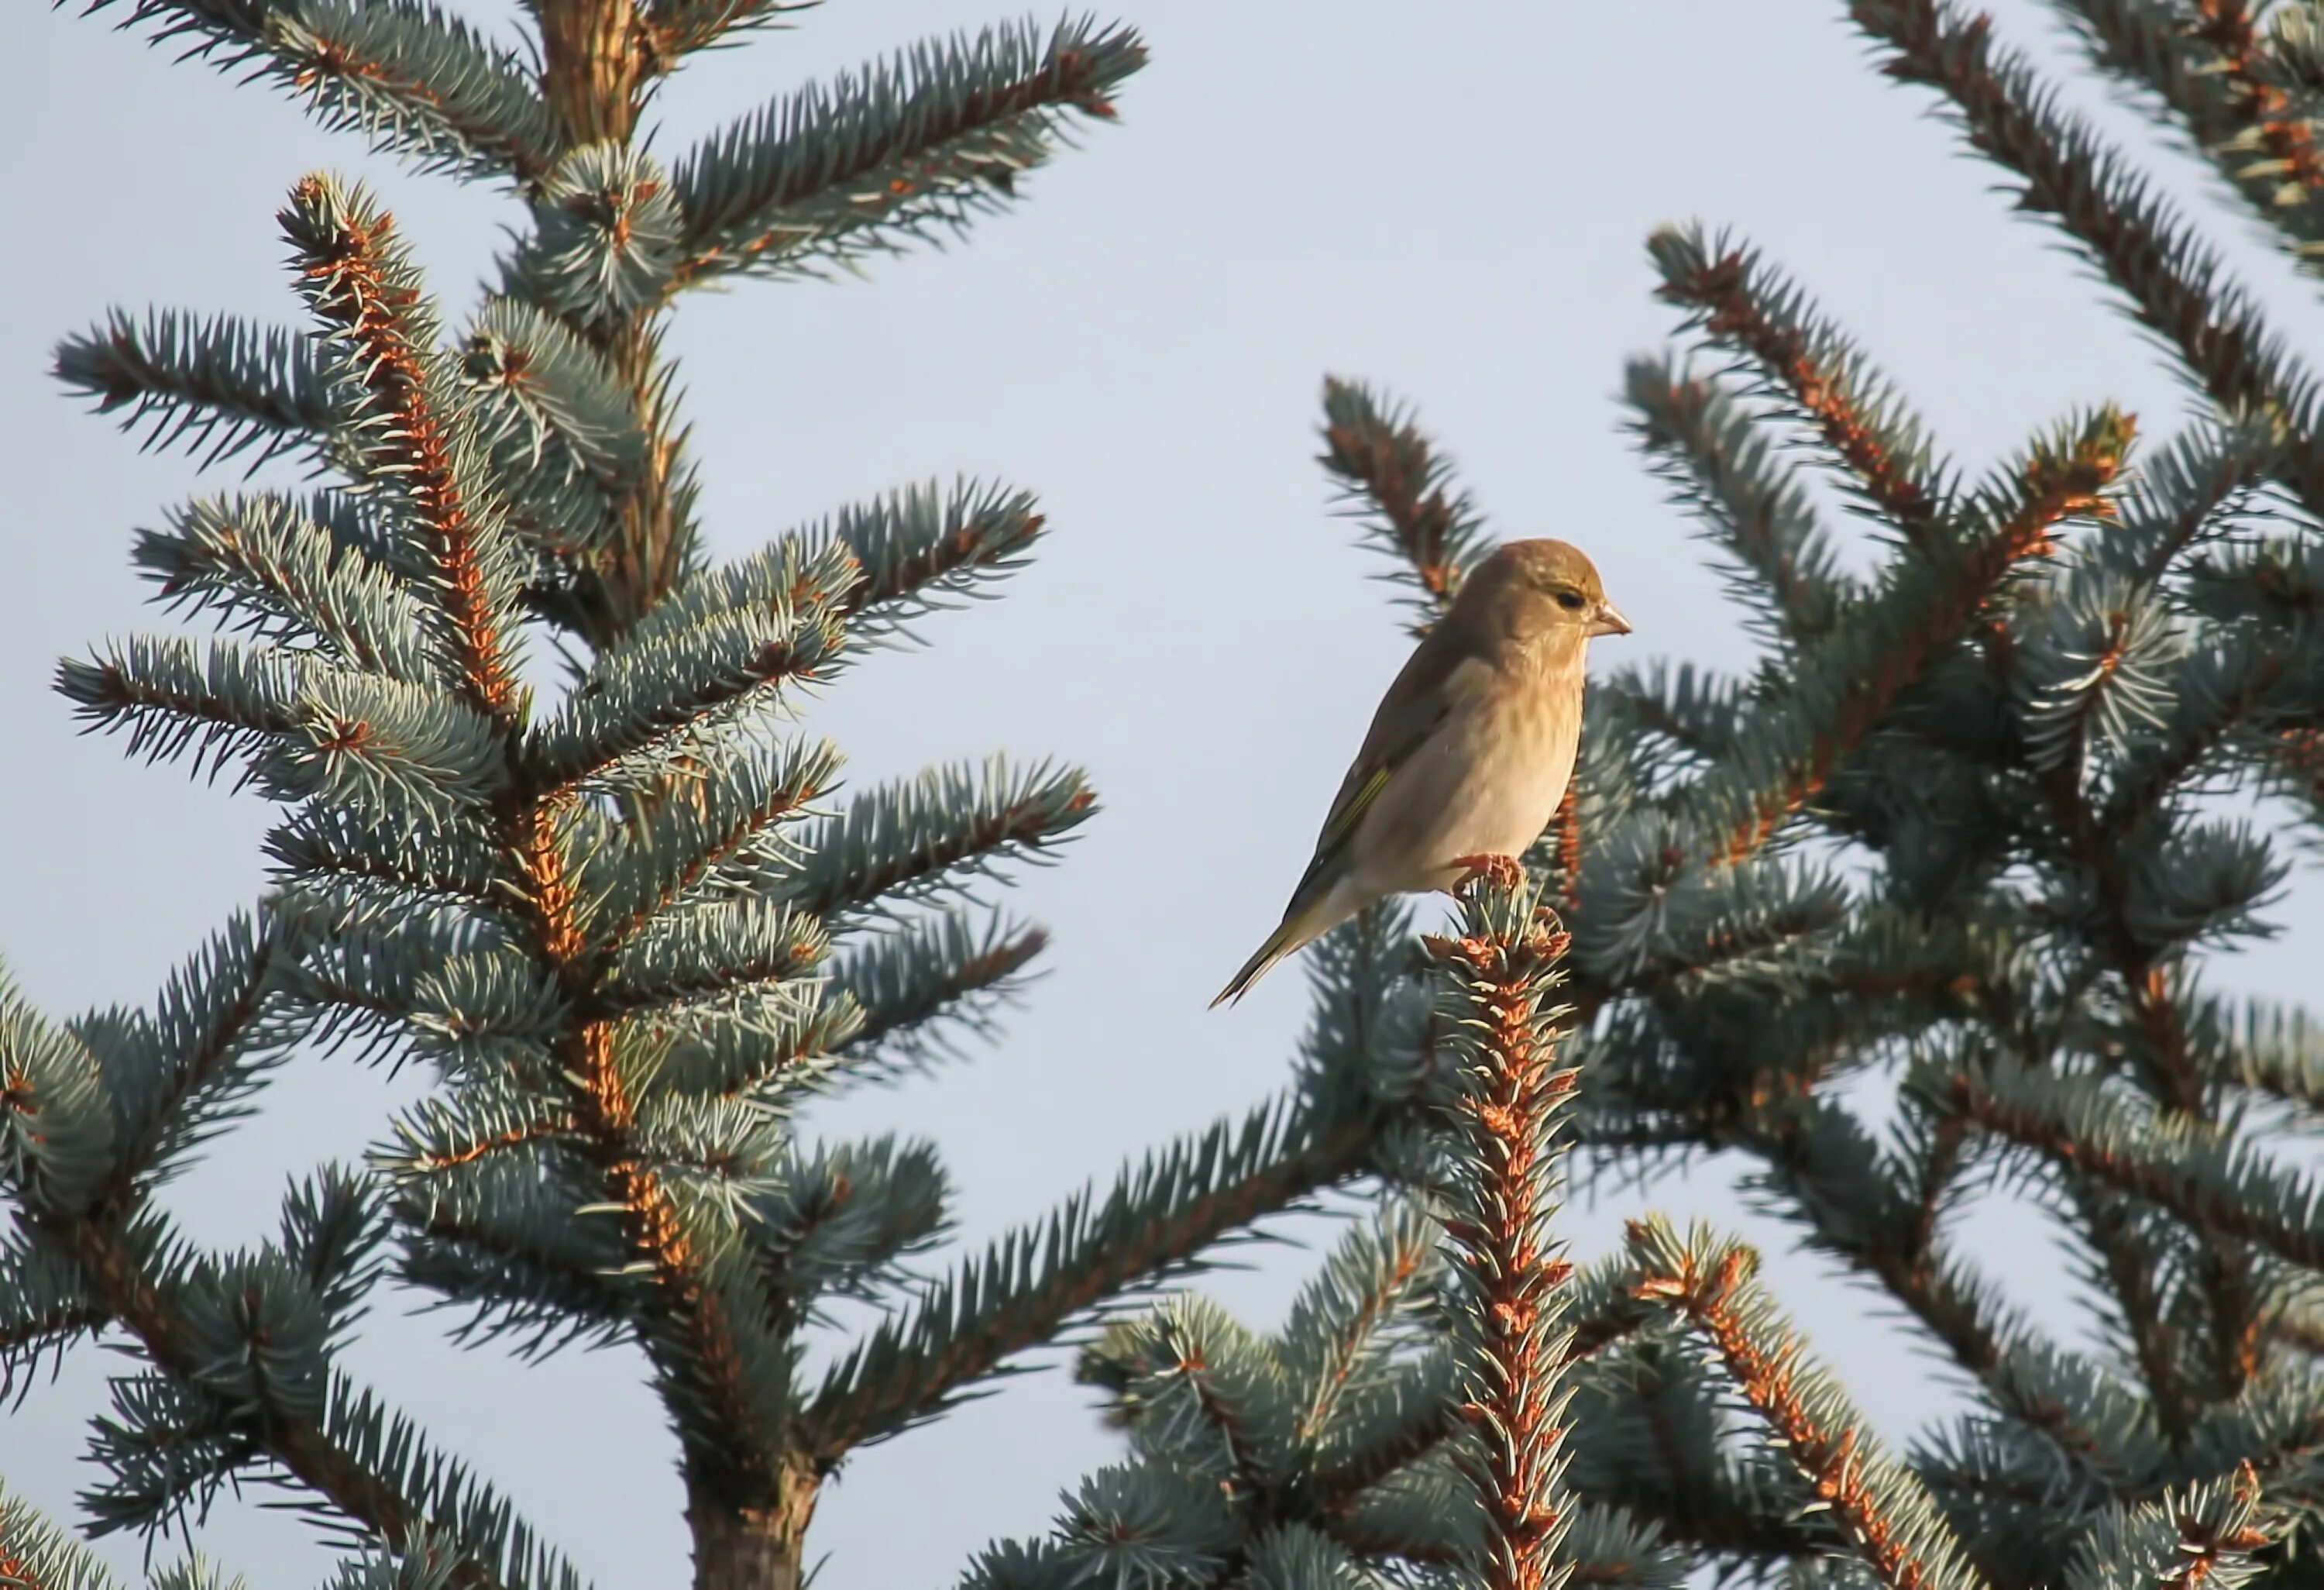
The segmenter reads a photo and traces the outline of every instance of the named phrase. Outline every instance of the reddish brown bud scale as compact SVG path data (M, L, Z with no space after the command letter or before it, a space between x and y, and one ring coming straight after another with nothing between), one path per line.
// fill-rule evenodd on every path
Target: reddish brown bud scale
M1771 319L1749 290L1748 257L1739 251L1730 251L1695 273L1683 285L1665 294L1707 310L1706 328L1714 336L1737 342L1780 378L1830 444L1859 476L1868 494L1917 544L1935 525L1938 504L1881 443L1870 421L1857 410L1836 374L1815 361L1801 331Z
M1471 1395L1462 1412L1479 1437L1476 1492L1488 1515L1489 1548L1481 1569L1489 1590L1538 1590L1555 1582L1563 1519L1553 1502L1563 1432L1552 1419L1564 1361L1547 1328L1558 1317L1558 1292L1571 1279L1572 1266L1547 1248L1548 1220L1555 1206L1561 1149L1557 1121L1579 1078L1573 1069L1558 1069L1541 1007L1568 940L1546 911L1527 907L1503 930L1428 940L1434 952L1452 965L1471 1008L1481 1023L1467 1058L1472 1081L1455 1108L1475 1176L1468 1206L1447 1223L1447 1236L1477 1293L1479 1338L1472 1348ZM1471 924L1511 920L1526 875L1512 857L1462 857L1471 883L1517 897L1471 908Z
M2324 186L2324 158L2320 158L2309 125L2295 108L2290 93L2265 79L2265 56L2254 16L2245 0L2195 0L2195 9L2201 21L2190 32L2219 52L2227 79L2254 124L2261 147L2283 166L2289 180L2310 190Z
M1929 1580L1928 1569L1905 1547L1901 1529L1886 1515L1867 1483L1856 1429L1828 1430L1817 1423L1797 1393L1800 1343L1787 1329L1773 1351L1763 1351L1734 1307L1734 1295L1746 1278L1750 1261L1745 1250L1731 1247L1708 1276L1695 1271L1644 1273L1636 1295L1675 1308L1708 1338L1745 1397L1784 1444L1786 1454L1857 1540L1864 1558L1885 1584L1899 1590L1917 1590Z
M392 217L383 211L368 226L345 216L322 256L309 259L302 274L319 284L315 304L319 318L346 333L357 352L369 395L382 405L388 421L373 436L376 469L402 478L435 565L466 698L482 713L504 724L515 716L518 688L506 642L489 596L476 541L478 531L454 476L450 433L428 398L424 350L412 344L401 317L419 301L413 291L390 286L383 250L395 235ZM296 190L300 203L315 208L328 202L327 184L310 175Z

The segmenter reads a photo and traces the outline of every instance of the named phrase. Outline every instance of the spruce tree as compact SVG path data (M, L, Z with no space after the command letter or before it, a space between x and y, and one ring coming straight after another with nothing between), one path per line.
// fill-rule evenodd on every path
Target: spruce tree
M1112 1323L1080 1361L1130 1450L1067 1495L1052 1535L989 1548L964 1581L983 1590L1132 1583L1188 1586L1674 1585L1701 1577L1957 1589L2324 1583L2319 1187L2304 1162L2324 1107L2324 1043L2299 1003L2223 994L2206 966L2258 931L2324 811L2319 531L2324 517L2324 408L2313 378L2194 230L1976 14L1937 0L1855 0L1840 8L1886 75L1933 101L2024 211L2073 246L2195 387L2193 411L2159 439L2109 406L2056 421L1982 476L1964 473L1854 340L1747 241L1692 226L1657 232L1648 252L1683 342L1628 368L1623 393L1637 445L1704 533L1760 648L1744 676L1653 665L1616 670L1592 689L1575 792L1517 880L1478 880L1451 938L1416 938L1400 909L1342 929L1316 962L1313 1053L1359 1041L1423 1055L1434 1121L1388 1169L1395 1188L1267 1335L1193 1292ZM2053 0L2094 67L2199 151L2311 275L2324 260L2324 9L2310 0ZM1970 1394L1966 1413L1889 1452L1727 1234L1640 1214L1620 1250L1578 1267L1554 1240L1555 1164L1569 1148L1600 1188L1739 1152L1757 1201L1910 1325ZM1424 628L1490 539L1481 513L1413 416L1359 384L1330 383L1323 464L1398 571ZM2021 1306L2056 1279L1989 1274L1957 1234L1965 1204L1998 1193L2056 1218L2095 1314L2082 1343L2047 1335ZM1867 558L1844 554L1833 487Z
M389 1277L456 1308L470 1336L622 1345L639 1353L678 1439L699 1585L797 1586L816 1493L853 1451L933 1417L1112 1297L1167 1274L1235 1228L1367 1169L1414 1095L1404 1072L1319 1069L1276 1104L1170 1145L929 1282L908 1270L945 1224L942 1167L924 1143L816 1142L795 1124L810 1101L908 1072L953 1030L983 1024L1043 947L1042 932L972 900L967 885L1052 854L1095 809L1077 769L995 761L840 793L838 749L794 720L812 690L901 628L1005 577L1045 530L1030 495L990 483L925 484L827 516L731 565L708 562L663 328L689 288L815 275L964 227L1015 201L1024 175L1114 109L1145 51L1134 32L1083 19L947 38L769 105L672 159L649 151L648 100L694 53L798 18L780 0L541 0L520 49L407 0L138 0L121 20L217 68L291 92L324 122L517 200L515 231L484 300L455 328L420 281L391 214L327 174L300 180L279 216L302 323L120 312L59 348L57 375L132 429L221 465L292 456L329 484L202 496L137 538L133 556L163 605L224 633L137 639L64 661L56 683L87 723L145 757L233 775L280 806L264 896L189 957L148 1006L53 1018L0 984L0 1171L12 1216L0 1254L0 1372L13 1391L60 1353L99 1342L136 1360L94 1429L84 1527L161 1538L228 1486L276 1486L329 1539L354 1542L345 1580L514 1590L578 1583L540 1529L341 1366L339 1348ZM277 1231L231 1253L204 1250L172 1223L164 1187L281 1068L336 1051L427 1067L434 1085L361 1165L322 1165L289 1192ZM94 1585L108 1576L59 1529L0 1497L0 1579ZM803 1334L846 1297L889 1303L885 1319L825 1370L806 1366ZM198 1559L161 1580L208 1583Z
M1191 1291L1108 1317L1080 1364L1130 1449L1070 1494L1051 1536L994 1545L966 1570L975 1586L1675 1584L1692 1573L1914 1587L2319 1583L2318 1212L2296 1144L2324 1105L2324 1060L2301 1009L2217 993L2203 963L2256 929L2323 798L2324 657L2311 637L2324 428L2311 381L2193 232L1972 15L1929 0L1852 0L1881 69L1933 101L2182 364L2205 401L2160 440L2111 408L2068 418L1982 477L1964 476L1849 338L1749 246L1693 227L1657 234L1650 254L1686 342L1627 373L1637 441L1706 533L1765 647L1748 678L1645 666L1593 690L1576 794L1521 870L1480 873L1441 937L1402 904L1366 912L1311 952L1314 1005L1289 1095L1151 1158L930 1283L903 1272L941 1225L941 1171L923 1147L807 1140L801 1105L908 1066L952 1023L985 1021L1041 935L964 901L965 880L1051 853L1094 808L1077 772L994 765L831 799L838 753L780 716L881 635L1008 570L1044 528L1030 498L997 487L918 488L816 523L730 567L706 565L659 325L681 288L732 276L804 274L990 211L1142 61L1134 35L1086 23L946 42L771 107L665 168L642 147L646 94L681 58L791 6L536 0L530 56L414 5L139 0L134 18L439 170L512 189L526 222L474 319L448 339L378 205L326 177L300 183L281 216L309 334L163 316L115 319L60 351L65 382L159 437L224 459L292 451L336 478L319 492L205 497L135 546L163 602L241 635L134 642L64 664L64 693L140 753L234 770L281 806L268 892L141 1009L60 1020L0 1000L0 1171L15 1220L0 1253L0 1349L12 1379L94 1339L136 1357L96 1437L85 1528L163 1532L228 1483L276 1484L351 1555L348 1585L551 1585L576 1578L536 1530L334 1362L366 1299L388 1275L543 1348L591 1340L640 1351L679 1439L700 1585L796 1585L816 1491L861 1445L899 1433L1243 1227L1336 1183L1380 1196L1268 1336ZM1640 1215L1622 1249L1576 1267L1554 1237L1563 1160L1610 1184L1719 1150L1753 1157L1759 1196L1951 1362L1976 1405L1899 1454L1885 1451L1727 1235ZM2098 69L2132 87L2312 264L2319 8L2210 0L2059 0ZM335 1047L427 1065L436 1085L364 1165L318 1167L265 1241L211 1253L173 1227L163 1185L279 1069ZM1430 622L1489 534L1413 417L1357 384L1327 386L1323 462ZM1952 1238L1963 1200L1997 1186L2059 1216L2101 1312L2089 1347L2048 1338ZM68 1532L0 1495L0 1579L76 1589L110 1581ZM802 1368L802 1331L839 1296L880 1298L893 1312L825 1373ZM1868 529L1869 574L1850 574L1822 504L1836 481ZM526 670L526 641L571 649L567 678Z

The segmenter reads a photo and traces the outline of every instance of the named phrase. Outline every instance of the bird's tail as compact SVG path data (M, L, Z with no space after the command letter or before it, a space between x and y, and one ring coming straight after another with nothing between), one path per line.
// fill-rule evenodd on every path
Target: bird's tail
M1344 890L1335 887L1304 907L1296 906L1211 1003L1213 1009L1224 1003L1238 1002L1252 985L1281 961L1353 913L1354 907L1342 898Z
M1252 957L1246 962L1226 986L1211 1003L1211 1009L1229 1001L1237 1002L1249 988L1282 959L1296 952L1301 944L1294 937L1292 923L1286 922L1273 932Z

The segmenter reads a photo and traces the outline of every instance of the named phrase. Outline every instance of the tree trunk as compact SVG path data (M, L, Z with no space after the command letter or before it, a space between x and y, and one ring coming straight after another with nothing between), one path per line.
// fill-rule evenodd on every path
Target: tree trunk
M585 639L597 651L611 646L667 595L685 568L691 543L670 492L679 449L670 432L667 372L660 356L658 305L647 305L603 327L575 327L608 357L629 391L648 443L643 468L619 508L620 530L613 544L583 561L590 574L576 595L577 624ZM540 0L543 95L574 143L633 143L641 100L655 63L650 48L650 21L636 0Z
M804 1538L819 1487L813 1475L800 1474L786 1477L784 1495L773 1508L737 1508L700 1497L690 1501L687 1515L693 1537L694 1590L800 1590L804 1576Z
M543 93L576 143L612 141L627 143L633 134L643 65L633 0L547 0L538 8L543 49Z

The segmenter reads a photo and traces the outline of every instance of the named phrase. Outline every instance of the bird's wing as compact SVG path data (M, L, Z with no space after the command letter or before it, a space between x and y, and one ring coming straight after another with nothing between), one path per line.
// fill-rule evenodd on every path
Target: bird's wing
M1293 893L1294 910L1328 873L1393 777L1465 701L1489 687L1493 671L1490 662L1444 624L1438 624L1414 652L1384 696L1362 744L1347 772L1321 829L1311 863Z

